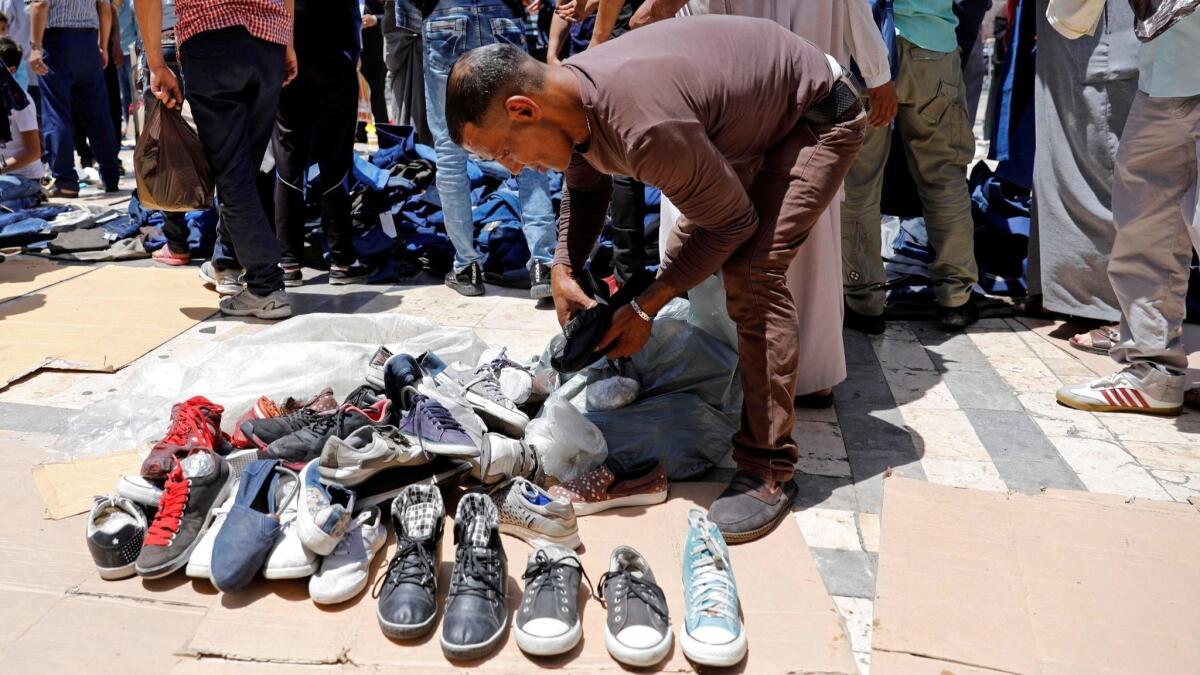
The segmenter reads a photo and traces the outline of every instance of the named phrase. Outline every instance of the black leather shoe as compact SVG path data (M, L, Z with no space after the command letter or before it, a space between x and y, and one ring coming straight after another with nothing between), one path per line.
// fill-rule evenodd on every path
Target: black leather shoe
M717 525L728 544L744 543L758 539L769 533L787 514L798 491L794 482L789 480L771 487L766 480L752 473L739 470L735 474L730 484L710 507L708 514L709 520Z
M979 320L979 308L973 296L965 303L956 307L949 307L939 306L937 313L938 327L947 332L954 332L961 331Z
M437 613L436 594L438 556L445 514L442 498L436 486L424 484L414 484L405 488L392 504L391 512L397 539L397 550L382 578L382 589L377 585L375 596L379 599L377 618L384 635L394 639L416 639L428 634L434 627Z
M553 297L550 273L550 268L544 263L540 261L535 261L529 271L530 275L530 294L533 299L538 300Z
M882 315L872 316L859 313L847 306L844 309L844 320L843 324L845 328L849 328L870 335L878 335L883 333L885 329L885 321Z
M450 659L471 660L486 657L501 646L508 620L506 600L507 562L500 540L498 514L492 501L483 493L467 493L459 503L455 519L456 560L451 579L440 640L445 655Z
M477 263L473 263L458 273L451 271L445 276L445 284L462 295L470 297L484 295L485 291L481 266Z

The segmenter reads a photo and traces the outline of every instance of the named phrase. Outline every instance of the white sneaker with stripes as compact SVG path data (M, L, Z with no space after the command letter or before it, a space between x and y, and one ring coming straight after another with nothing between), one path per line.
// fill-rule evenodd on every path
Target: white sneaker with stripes
M1179 415L1182 411L1182 400L1168 401L1156 398L1146 391L1134 377L1123 371L1084 384L1064 387L1058 390L1056 396L1059 403L1075 409L1097 412L1127 412L1160 415Z

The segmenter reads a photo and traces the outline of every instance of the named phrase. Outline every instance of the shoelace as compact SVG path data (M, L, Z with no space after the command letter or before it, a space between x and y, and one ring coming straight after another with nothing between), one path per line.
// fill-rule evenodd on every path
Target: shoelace
M177 413L173 416L170 428L162 439L161 443L176 445L183 445L188 443L193 435L197 437L206 438L211 441L211 436L206 419L200 407L184 404L177 409Z
M306 428L318 435L324 435L328 433L344 418L345 414L343 410L339 410L329 414L315 415L307 424Z
M655 584L641 577L634 576L629 570L623 570L609 571L602 575L593 596L604 605L604 592L608 584L616 580L623 580L628 594L632 594L638 598L655 613L659 615L664 621L668 621L668 612L663 591Z
M177 532L188 501L190 490L190 481L184 477L181 465L176 461L175 466L168 475L157 512L144 537L144 546L167 546Z
M393 587L403 583L414 583L430 589L435 578L434 569L434 557L430 550L433 544L423 539L405 539L398 548L386 571L376 583L372 593L372 598L378 598L384 584L387 583Z
M500 578L500 556L488 548L462 544L460 548L449 595L452 597L460 595L475 595L484 599L501 598L505 597L504 586L504 579Z
M736 589L729 573L729 564L716 541L712 538L707 518L692 525L700 528L701 536L690 551L692 575L692 586L690 590L690 612L692 616L703 615L720 618L737 618L737 598Z
M560 576L556 573L559 569L566 568L578 570L587 581L589 590L592 585L592 581L582 566L573 559L564 557L553 561L544 550L540 550L536 553L534 561L526 570L523 575L523 579L527 582L526 593L533 593L539 591L549 581L557 590L567 595L567 590Z
M440 431L464 431L462 427L446 407L440 403L425 396L419 394L414 396L412 400L413 414L418 415L416 422L419 426L424 420L431 423ZM420 430L418 427L418 435Z

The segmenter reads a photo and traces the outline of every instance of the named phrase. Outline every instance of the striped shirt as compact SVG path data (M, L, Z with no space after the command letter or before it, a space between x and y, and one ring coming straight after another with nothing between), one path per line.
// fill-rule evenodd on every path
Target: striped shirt
M99 17L97 7L98 2L108 4L110 0L48 0L48 28L99 29Z
M286 46L291 42L292 20L282 0L175 0L175 11L177 18L175 33L177 44L182 45L188 39L196 34L238 26L244 27L252 36L262 40Z

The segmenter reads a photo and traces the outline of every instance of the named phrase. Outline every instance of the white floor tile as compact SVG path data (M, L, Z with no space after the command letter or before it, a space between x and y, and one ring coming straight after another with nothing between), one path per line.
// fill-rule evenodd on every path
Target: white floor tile
M794 515L809 548L823 548L861 551L862 547L859 539L854 512L831 509L812 508L794 513Z

